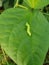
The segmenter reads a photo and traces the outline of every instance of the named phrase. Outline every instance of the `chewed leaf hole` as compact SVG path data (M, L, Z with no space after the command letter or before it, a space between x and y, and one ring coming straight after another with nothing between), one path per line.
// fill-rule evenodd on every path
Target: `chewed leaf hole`
M29 23L27 21L26 25L27 29L27 33L30 37L31 35L31 29Z

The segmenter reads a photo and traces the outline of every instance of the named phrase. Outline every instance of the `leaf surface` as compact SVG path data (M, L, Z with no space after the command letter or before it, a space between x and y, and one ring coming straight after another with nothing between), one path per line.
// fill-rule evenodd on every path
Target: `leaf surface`
M49 4L49 0L24 0L25 3L30 7L35 9L39 9L44 7L45 6Z
M49 43L49 35L48 22L45 18L41 12L35 10L32 12L29 11L25 9L14 8L16 9L12 8L14 9L10 9L4 12L0 17L0 42L2 47L6 53L6 55L7 53L9 57L18 65L42 65L44 61L46 54L48 50L49 45L48 41ZM28 23L30 27L29 33L30 32L31 32L31 36L29 35L27 31L28 27L27 28L26 23Z

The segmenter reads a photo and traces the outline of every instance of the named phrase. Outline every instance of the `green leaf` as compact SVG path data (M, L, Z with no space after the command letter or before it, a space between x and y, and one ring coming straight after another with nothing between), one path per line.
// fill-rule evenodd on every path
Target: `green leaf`
M30 7L35 9L39 9L44 7L45 6L49 4L49 0L24 0L25 3Z
M4 9L8 9L9 8L14 7L14 5L16 1L17 0L2 0L2 4L4 8Z
M2 0L2 4L4 8L5 9L9 8L9 0Z
M47 19L49 23L49 12L47 13L43 13Z
M29 11L29 10L17 8L12 8L14 9L10 9L4 12L0 17L0 41L2 48L3 50L4 48L4 50L13 61L18 65L42 65L44 61L46 54L48 50L49 45L48 41L49 43L49 31L48 26L49 28L48 23L48 22L45 18L41 12L35 10L32 12ZM31 34L32 35L29 35L29 31Z

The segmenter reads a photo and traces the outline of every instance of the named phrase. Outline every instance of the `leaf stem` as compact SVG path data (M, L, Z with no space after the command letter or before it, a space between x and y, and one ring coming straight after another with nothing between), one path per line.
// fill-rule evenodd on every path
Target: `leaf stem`
M25 9L29 9L26 7L21 5L17 5L20 7Z
M15 6L14 4L14 9L16 7L20 7L25 9L29 9L28 8L24 6L19 4L19 0L17 0Z
M15 6L14 4L14 8L18 6L19 0L17 0Z

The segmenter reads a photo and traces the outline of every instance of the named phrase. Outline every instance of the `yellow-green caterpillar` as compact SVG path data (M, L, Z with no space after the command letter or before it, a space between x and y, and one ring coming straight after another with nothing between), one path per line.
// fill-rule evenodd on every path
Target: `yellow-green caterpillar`
M31 32L29 23L26 23L27 28L27 32L29 36L31 36Z

